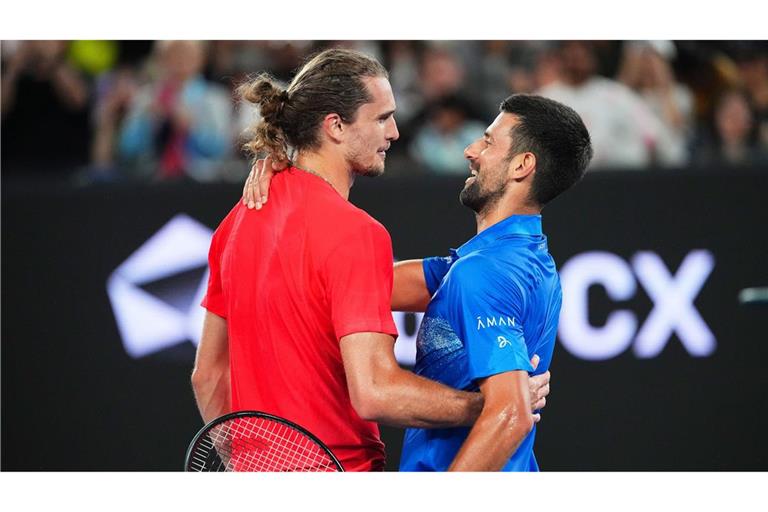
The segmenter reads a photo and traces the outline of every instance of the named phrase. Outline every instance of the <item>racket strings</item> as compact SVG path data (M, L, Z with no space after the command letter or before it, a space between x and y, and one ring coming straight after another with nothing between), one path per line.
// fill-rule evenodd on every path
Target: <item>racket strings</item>
M282 423L263 418L241 417L228 420L212 428L206 435L202 437L193 449L190 458L190 470L195 471L259 471L282 472L336 472L338 468L330 456L314 441L300 432Z

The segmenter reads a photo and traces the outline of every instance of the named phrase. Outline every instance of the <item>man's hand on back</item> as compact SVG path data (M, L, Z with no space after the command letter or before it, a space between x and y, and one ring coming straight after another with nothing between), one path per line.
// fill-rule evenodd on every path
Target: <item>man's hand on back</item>
M265 158L257 160L252 167L244 185L243 194L243 203L250 209L260 209L267 202L270 183L274 174L283 170L288 167L289 162L285 161L273 161L270 156Z
M529 384L531 408L533 412L543 409L546 404L546 398L549 394L550 390L550 381L551 375L549 371L548 371L543 374L529 377ZM534 355L530 361L535 371L540 361L539 355ZM537 423L540 418L540 414L534 414L534 419Z

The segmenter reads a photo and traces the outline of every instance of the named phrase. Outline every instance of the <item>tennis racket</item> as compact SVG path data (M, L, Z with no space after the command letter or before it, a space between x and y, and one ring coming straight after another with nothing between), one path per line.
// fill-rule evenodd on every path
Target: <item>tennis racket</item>
M340 472L344 470L337 458L317 437L302 427L283 418L257 411L241 411L228 414L215 419L203 427L196 435L190 444L185 457L185 471L200 472L218 472L227 471L250 472Z

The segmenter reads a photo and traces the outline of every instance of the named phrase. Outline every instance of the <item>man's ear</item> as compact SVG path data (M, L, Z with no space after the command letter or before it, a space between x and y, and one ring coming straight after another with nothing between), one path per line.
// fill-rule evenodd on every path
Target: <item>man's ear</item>
M345 123L337 113L329 113L324 117L322 124L322 129L325 135L334 142L338 143L342 142L347 132Z
M531 175L536 169L536 156L530 152L525 152L517 155L513 158L510 164L510 171L512 179L519 181L521 181Z

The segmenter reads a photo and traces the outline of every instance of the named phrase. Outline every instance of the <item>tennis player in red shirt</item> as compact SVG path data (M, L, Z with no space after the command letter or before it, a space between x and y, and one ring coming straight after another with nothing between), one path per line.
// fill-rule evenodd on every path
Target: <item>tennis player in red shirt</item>
M203 306L208 310L192 377L197 404L205 422L233 410L259 410L284 417L309 429L333 451L347 471L382 470L386 457L376 421L403 427L444 427L472 425L482 408L482 395L450 388L401 369L394 356L395 327L390 310L393 281L391 237L382 225L347 200L356 175L377 176L383 173L387 148L400 136L394 119L395 103L386 71L376 60L354 51L336 49L323 52L307 62L284 91L265 74L240 88L243 98L260 106L261 118L247 147L255 153L265 152L294 164L272 179L269 202L256 215L239 201L214 233L209 256L210 280ZM532 381L532 404L538 407L549 388L544 381Z

